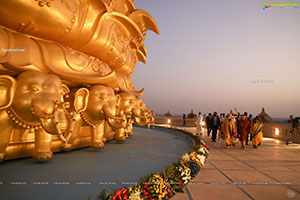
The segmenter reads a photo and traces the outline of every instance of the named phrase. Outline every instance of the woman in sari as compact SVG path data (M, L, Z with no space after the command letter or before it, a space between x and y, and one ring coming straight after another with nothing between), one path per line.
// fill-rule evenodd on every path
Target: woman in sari
M226 143L226 148L230 148L231 145L235 145L235 143L231 140L234 140L236 137L236 129L234 121L232 118L232 114L230 113L229 113L224 120L222 124L221 131L224 135L224 136Z
M254 148L256 148L261 145L263 139L262 126L263 126L261 122L256 118L255 117L254 122L251 132L252 136L252 143Z

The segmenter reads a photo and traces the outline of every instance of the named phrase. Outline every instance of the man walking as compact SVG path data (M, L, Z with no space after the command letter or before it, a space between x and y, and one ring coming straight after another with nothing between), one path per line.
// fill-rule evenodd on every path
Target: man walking
M245 144L248 145L249 136L251 135L249 131L248 134L247 133ZM248 113L246 112L245 111L243 116L245 116L251 124L252 126L252 124L248 118Z
M209 114L206 118L206 124L207 132L207 136L209 136L211 131L211 121L212 115L210 112Z
M186 125L186 115L184 113L182 119L183 117L183 127L187 126Z
M212 118L211 119L212 136L212 142L216 142L216 138L218 129L220 129L221 124L220 123L220 118L218 117L217 112L214 112L214 114Z
M293 118L292 125L288 138L286 142L286 145L288 145L290 141L293 142L295 141L295 139L299 133L300 136L300 127L299 120L300 122L300 117L296 117L294 120Z
M250 141L252 141L252 134L251 133L249 134L248 135L246 139L246 145L248 145L249 137L250 135ZM253 122L252 115L251 113L247 119L248 119L248 120L251 124L253 127ZM246 113L246 112L245 111L245 113ZM247 115L246 114L246 116L247 116Z

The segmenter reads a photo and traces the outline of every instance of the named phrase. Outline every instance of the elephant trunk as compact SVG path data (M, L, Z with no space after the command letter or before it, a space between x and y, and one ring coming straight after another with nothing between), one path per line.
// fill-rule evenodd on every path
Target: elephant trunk
M114 129L118 129L125 128L126 126L126 121L127 123L125 116L123 116L125 117L120 120L117 120L109 118L107 119L110 126Z
M47 132L51 134L58 134L62 135L67 129L68 127L68 119L66 115L66 113L67 113L63 107L59 106L54 112L53 117L51 118L40 118L40 119L42 126L46 131Z
M54 122L51 118L47 119L43 118L40 118L41 123L42 127L46 132L50 134L57 135L59 134L58 129L57 131L56 126Z
M55 117L54 116L55 106L54 102L44 101L37 101L33 100L32 102L32 106L33 110L32 110L36 117L37 116L39 118L47 119Z
M146 116L144 111L143 113L140 109L133 109L133 115L134 123L139 126L144 126L148 124L149 123L149 119L147 115Z
M109 124L112 128L117 129L124 128L126 125L126 118L124 114L118 113L116 107L103 106L103 110L106 116L106 118Z
M105 106L104 105L103 110L106 116L106 118L110 118L116 120L121 120L124 119L120 116L117 116L116 113L117 113L116 111L116 107L109 106Z
M147 119L147 116L144 115L144 112L143 114L140 108L135 108L132 110L133 116L133 117L143 119Z

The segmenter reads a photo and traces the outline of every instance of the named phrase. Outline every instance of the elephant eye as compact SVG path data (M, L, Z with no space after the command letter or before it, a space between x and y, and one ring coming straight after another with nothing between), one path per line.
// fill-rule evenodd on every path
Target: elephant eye
M40 90L38 87L34 86L30 89L34 92L39 92Z
M101 94L100 99L105 100L107 99L107 96L106 95L102 95Z

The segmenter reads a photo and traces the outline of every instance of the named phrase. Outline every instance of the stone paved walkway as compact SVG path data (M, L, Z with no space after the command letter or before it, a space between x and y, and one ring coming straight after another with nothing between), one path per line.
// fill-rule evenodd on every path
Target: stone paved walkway
M268 138L264 138L263 144L257 149L252 148L252 142L243 151L240 147L240 143L230 149L226 149L225 140L217 140L217 142L211 142L211 138L206 135L202 137L210 149L210 154L204 168L201 169L199 174L185 188L185 193L175 195L171 200L198 200L203 199L214 200L223 199L238 200L245 199L266 200L288 199L293 200L300 199L300 144L294 144L286 145L281 141ZM195 128L184 128L190 131L195 132Z

